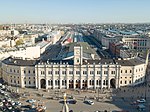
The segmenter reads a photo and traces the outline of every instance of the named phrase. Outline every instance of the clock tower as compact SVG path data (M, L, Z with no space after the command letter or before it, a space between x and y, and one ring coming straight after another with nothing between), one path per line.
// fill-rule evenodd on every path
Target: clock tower
M82 47L80 46L74 46L74 65L82 65L82 58L83 54Z

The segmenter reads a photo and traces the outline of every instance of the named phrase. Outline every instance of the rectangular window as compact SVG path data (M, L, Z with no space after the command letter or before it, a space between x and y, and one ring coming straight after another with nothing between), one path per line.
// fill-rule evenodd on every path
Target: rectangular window
M62 71L62 74L66 74L66 71Z
M97 74L101 74L101 71L97 71Z
M76 74L80 74L80 71L76 71Z
M55 75L56 73L58 76L59 72L60 71L55 71Z
M69 74L73 74L73 71L69 71Z
M132 73L132 70L130 70L130 73Z
M46 73L44 71L40 71L42 72L40 73L44 75Z
M104 74L108 74L108 71L104 71Z
M48 71L48 74L52 74L52 71Z
M90 71L91 76L93 73L94 75L94 71Z
M115 71L111 71L111 74L115 74Z
M127 70L125 70L125 73L127 73Z
M12 69L10 69L10 72L12 72Z
M83 71L83 74L87 74L87 71Z

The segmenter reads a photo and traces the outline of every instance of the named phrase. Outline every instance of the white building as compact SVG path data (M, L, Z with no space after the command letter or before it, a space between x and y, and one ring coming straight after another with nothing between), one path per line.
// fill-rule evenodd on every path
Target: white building
M44 88L48 89L49 88L53 89L58 88L62 89L63 88L68 88L66 89L73 88L73 89L80 88L78 89L90 88L94 89L99 88L118 88L121 86L132 85L130 86L135 85L144 82L145 72L145 63L142 62L137 59L123 60L101 59L102 60L83 59L83 57L84 51L82 46L76 45L74 47L74 55L72 59L66 60L49 60L45 61L39 60L28 60L18 59L12 58L10 57L2 61L2 76L5 82L6 82L10 85L15 85L22 87L22 88L27 87L34 87L39 89Z

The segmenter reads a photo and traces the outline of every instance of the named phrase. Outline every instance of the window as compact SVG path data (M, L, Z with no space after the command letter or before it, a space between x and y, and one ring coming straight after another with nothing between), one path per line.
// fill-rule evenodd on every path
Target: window
M31 84L30 80L29 83L30 84Z
M125 70L125 73L127 73L127 70Z
M83 71L83 74L87 74L87 71Z
M17 70L17 73L19 73L19 70Z
M48 82L48 85L50 85L50 79Z
M19 80L18 83L19 85Z
M30 70L28 72L30 75Z
M105 80L103 80L103 85L105 85Z
M122 69L121 72L122 74Z
M99 81L97 79L96 84L99 85Z
M94 80L92 80L92 85L94 85Z
M94 71L90 71L91 76L93 73L94 75Z
M15 74L15 70L14 68L14 72Z
M122 84L122 81L120 81L120 84Z
M24 71L24 75L26 73L25 69Z
M129 84L131 84L131 80L130 79Z
M101 71L97 71L97 74L101 74Z
M35 84L35 80L33 83Z
M12 69L10 69L10 72L12 72Z
M30 77L29 78L30 80Z
M64 85L64 80L62 80L62 85Z
M62 74L66 74L66 71L62 71Z
M126 76L125 78L127 78Z
M11 82L12 84L12 79Z
M14 78L16 78L15 75Z
M104 71L104 74L108 74L108 71Z
M115 71L111 71L111 74L115 74Z
M43 71L41 71L41 74L45 74L45 72Z
M36 71L33 71L33 75L35 72Z
M48 74L52 74L52 71L48 71Z
M16 80L14 80L14 83L16 83Z
M73 74L73 71L69 71L69 74Z
M80 71L76 71L76 74L80 74Z
M132 73L132 70L130 70L130 73Z
M127 82L128 81L125 81L125 85Z
M26 84L26 81L23 83Z
M79 63L79 59L77 59L77 63Z
M106 80L106 85L108 85L108 80Z
M56 73L58 76L59 72L60 71L55 71L55 75Z

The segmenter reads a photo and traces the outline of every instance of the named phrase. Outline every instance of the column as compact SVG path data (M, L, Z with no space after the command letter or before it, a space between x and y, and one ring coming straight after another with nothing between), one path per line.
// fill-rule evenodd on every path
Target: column
M74 90L76 87L75 86L76 80L75 79L76 69L75 68L76 66L74 64L73 76L73 86Z
M80 89L82 89L82 78L80 78Z
M52 68L52 79L53 83L52 88L55 89L55 76L54 78L55 74L54 68Z
M110 68L109 64L107 67L109 68L107 68L108 74L107 74L108 86L107 84L109 90L110 88L110 73L109 69L110 71L109 66Z
M62 80L61 76L62 78L62 73L61 66L59 66L59 73L60 71L59 76L59 80L60 84L59 82L59 87L61 90L62 86Z
M42 89L41 88L40 78L38 76L38 89Z
M20 84L21 88L24 88L25 87L24 82L24 77L22 76L20 76Z
M94 89L96 89L96 73L95 64L94 67Z
M46 88L47 90L49 85L48 84L48 79L46 77Z
M69 77L69 71L68 66L67 64L66 75L66 89L69 89L69 80L68 75Z
M102 64L101 67L101 89L103 89L103 73Z
M101 89L103 89L103 78L101 76Z

